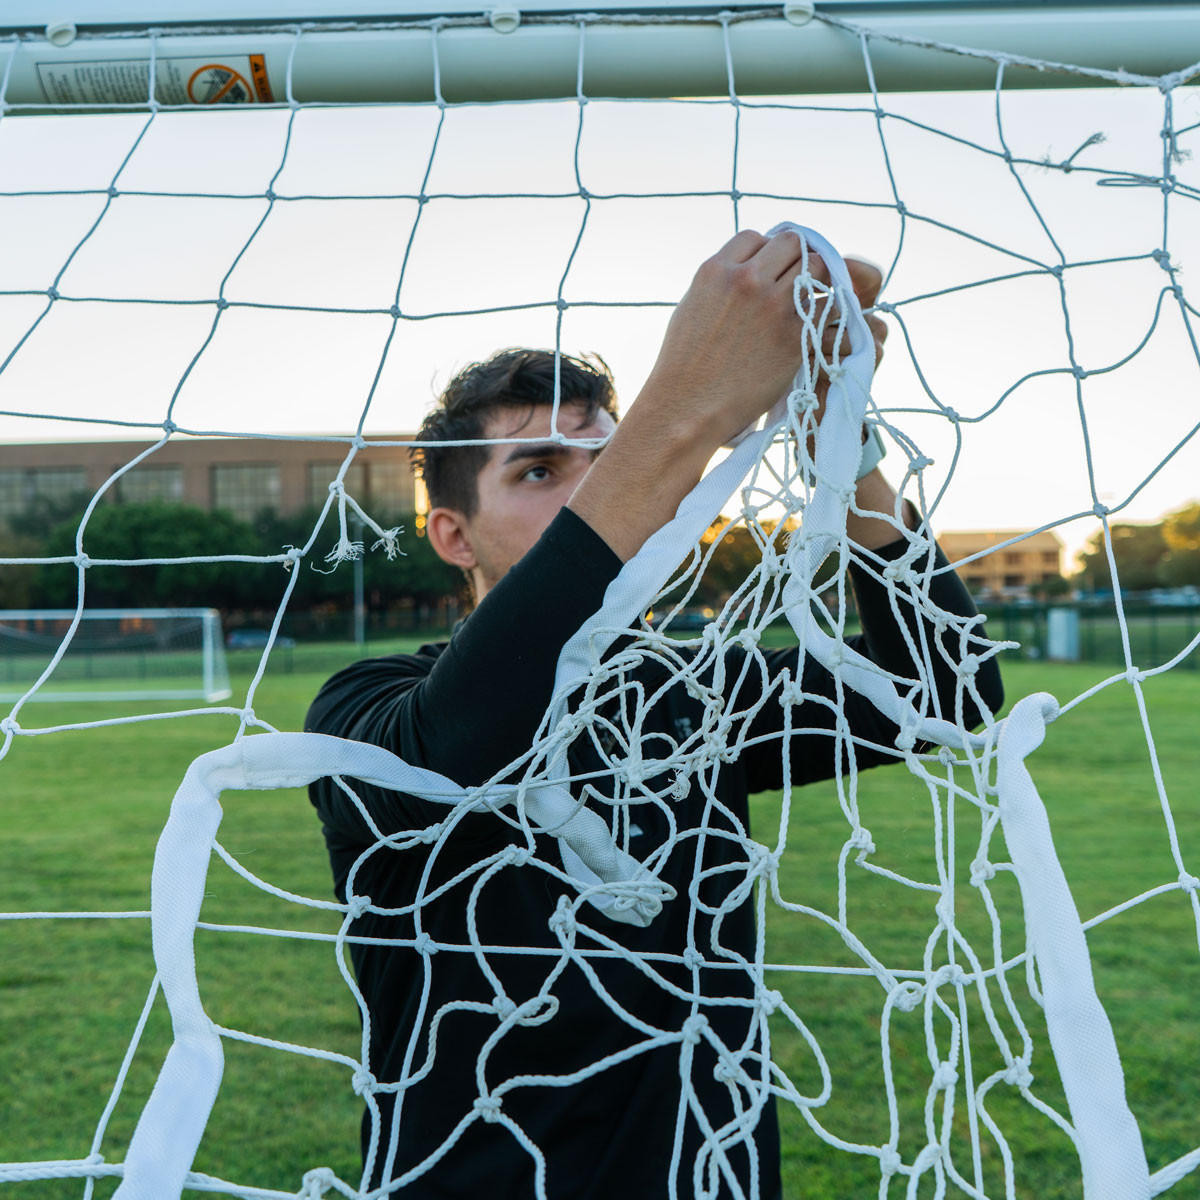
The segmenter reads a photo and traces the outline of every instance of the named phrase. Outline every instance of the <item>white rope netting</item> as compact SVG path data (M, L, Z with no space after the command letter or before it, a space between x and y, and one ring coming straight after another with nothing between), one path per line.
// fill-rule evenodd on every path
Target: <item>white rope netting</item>
M378 1079L368 1036L301 1045L270 1026L218 1024L207 1011L202 937L279 941L317 941L348 1012L364 1004L348 960L354 920L373 908L350 882L346 905L271 882L217 840L223 811L254 803L235 791L295 788L334 775L445 804L443 820L386 834L369 851L438 857L464 816L485 808L509 827L512 844L469 868L466 941L396 938L396 952L422 956L428 973L469 958L495 987L493 1042L545 1020L564 970L583 971L639 1051L676 1046L682 1089L670 1102L704 1131L695 1162L677 1163L677 1195L744 1195L729 1166L774 1095L788 1139L826 1148L830 1196L869 1184L882 1195L1048 1196L1037 1174L1040 1145L1064 1148L1073 1174L1059 1194L1124 1200L1166 1193L1200 1163L1200 1133L1168 1160L1149 1160L1088 938L1145 905L1187 910L1177 959L1194 972L1200 888L1168 794L1145 689L1189 661L1200 635L1161 662L1144 657L1118 588L1113 605L1124 665L1073 695L1017 694L1006 718L989 711L974 681L981 665L1012 645L932 603L931 533L961 490L1011 490L1018 511L1051 464L1075 482L1029 532L1111 519L1187 468L1197 423L1195 405L1163 406L1158 371L1189 393L1199 363L1180 252L1193 239L1188 66L1162 80L1034 63L1128 86L1152 120L1153 154L1118 169L1091 132L1049 158L1020 150L1007 124L1015 59L998 56L986 132L965 132L954 110L937 129L873 86L871 39L852 25L829 21L861 46L866 90L856 99L748 101L738 93L725 16L727 100L612 103L612 122L723 121L720 185L681 158L666 167L687 185L637 188L620 174L621 136L589 149L606 107L584 92L590 19L579 19L578 97L538 109L567 139L570 187L527 186L467 191L454 149L458 116L519 123L523 106L406 104L372 125L374 111L287 102L264 113L172 114L153 104L96 127L111 170L101 186L54 183L43 166L0 194L0 204L63 205L61 219L0 292L7 349L0 368L0 413L48 430L155 437L93 496L77 523L74 603L88 604L88 571L109 565L196 564L195 556L112 563L88 556L88 524L114 485L172 440L194 434L300 436L271 406L221 401L254 394L252 361L316 341L338 357L312 390L340 377L330 445L342 457L309 541L274 554L217 556L280 575L273 642L303 570L406 546L347 486L356 454L391 417L389 390L438 328L483 354L505 343L600 344L671 311L672 253L693 265L736 227L790 221L831 266L837 310L813 303L824 289L804 274L795 297L813 349L788 398L736 445L609 587L603 606L562 650L553 698L535 740L491 786L467 789L374 747L282 730L255 709L272 680L270 646L232 702L183 711L68 710L68 720L38 725L29 702L51 678L77 627L1 722L0 763L19 764L24 743L139 728L150 756L162 726L203 717L214 732L177 791L155 853L149 910L49 911L33 903L1 913L1 930L35 926L51 960L60 927L99 919L151 930L156 970L95 1112L91 1144L50 1160L22 1157L10 1125L0 1181L40 1186L155 1200L187 1189L243 1197L362 1196L393 1135L377 1127L364 1175L307 1160L271 1183L207 1174L205 1133L231 1043L329 1065L370 1110L437 1069L436 1012L413 1033L405 1079ZM752 830L721 809L715 783L767 703L788 712L810 697L794 678L731 710L724 671L765 672L764 646L778 626L835 677L837 702L863 695L900 728L889 773L905 774L930 857L911 864L872 832L876 773L859 775L862 738L836 720L836 776L820 801L794 789L784 753L782 798ZM1158 883L1127 891L1105 911L1080 913L1026 759L1073 714L1117 688L1132 694L1157 809ZM633 952L621 940L624 927L652 928L666 906L703 904L662 884L659 868L677 845L736 836L741 858L712 926L748 903L758 924L751 956L695 939L682 954ZM100 331L82 343L101 357L114 312L136 310L126 329L188 351L165 388L144 355L125 399L73 409L66 392L29 386L84 309ZM953 708L943 707L931 683L942 647L909 634L915 676L893 677L846 645L849 561L883 581L895 613L915 612L960 648ZM846 538L864 419L889 435L888 472L929 522L914 530L890 514L907 551L889 563ZM485 944L474 920L498 874L540 871L561 893L551 950ZM844 1065L822 1039L813 978L857 989L872 1020L851 1039L870 1050L877 1125L840 1120ZM642 619L648 608L682 611L719 544L708 533L722 511L760 547L759 560L701 632L684 638ZM473 1123L499 1123L531 1158L537 1196L555 1196L545 1157L503 1105L518 1088L554 1089L612 1068L603 1058L570 1077L494 1078L481 1060L476 1103L446 1142L393 1182L401 1197ZM256 191L244 163L228 163L227 187L182 183L189 165L145 166L156 139L205 137L181 123L219 122L222 136L251 121L270 176ZM872 383L873 346L840 258L860 230L892 255L883 292L902 380ZM330 192L305 156L354 141L355 131L425 150L405 156L414 184ZM654 979L667 965L690 971L689 1018L677 1029L648 1028L604 991L604 966L620 958ZM118 279L104 245L165 201L217 230L173 267L156 248ZM203 905L214 854L246 883L329 924L207 922ZM704 704L704 721L665 750L643 736L654 703L635 680L649 662ZM839 831L825 889L788 872L812 806L831 805ZM830 155L848 117L872 128L875 159L837 174L849 195L827 190L818 154L793 149L813 137ZM688 1068L701 1041L715 1053L740 1115L722 1126L706 1122ZM899 951L873 936L860 896L887 908L889 893L917 895L923 922ZM724 1044L707 1019L727 994L712 982L725 971L748 979L744 1044ZM123 1091L164 1003L173 1037L149 1097ZM506 995L493 964L520 952L541 955L544 984L535 995ZM1091 333L1091 314L1123 295L1151 302L1124 316L1119 345ZM785 929L819 929L830 956L783 962L776 952ZM610 790L573 775L567 749L601 727L594 740ZM496 260L459 273L454 233L483 226ZM630 828L646 810L662 813L672 833L648 854L630 852ZM562 255L504 245L505 226L530 228L543 227ZM1012 423L1028 432L1025 461L990 463ZM17 152L38 117L0 120L0 154ZM505 267L504 255L550 263L548 292ZM847 355L821 357L822 324L838 311ZM638 241L648 214L688 213L677 230ZM138 1109L133 1137L114 1141L109 1122L122 1105ZM1010 190L994 230L981 212L1002 177ZM1072 415L1040 437L1037 404ZM813 440L818 377L831 379L825 415ZM1053 358L1037 340L1048 313L1057 322ZM1118 228L1096 253L1086 231L1105 222ZM386 225L389 253L357 260ZM681 816L679 799L705 797L705 812ZM666 270L645 253L656 237L666 242ZM11 555L0 566L50 565L48 558ZM330 512L340 532L332 549L319 536ZM763 141L778 171L755 175ZM430 892L405 913L418 929ZM978 732L963 727L971 706L985 714Z

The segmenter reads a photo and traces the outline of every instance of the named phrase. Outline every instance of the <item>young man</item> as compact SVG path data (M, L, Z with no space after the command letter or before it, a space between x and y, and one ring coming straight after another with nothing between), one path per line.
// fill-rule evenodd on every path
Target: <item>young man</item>
M858 767L892 760L896 728L850 690L838 702L833 677L793 649L767 653L764 670L742 671L746 650L726 650L723 711L749 714L738 725L745 751L732 763L713 758L670 801L629 805L629 852L653 868L677 895L645 929L612 923L590 910L564 910L578 895L562 878L556 842L482 806L451 814L446 806L353 784L359 803L328 779L313 785L340 898L369 897L352 948L369 1048L363 1139L365 1165L373 1187L397 1182L399 1196L510 1200L538 1195L575 1200L652 1200L679 1195L780 1197L778 1132L763 1059L761 1012L746 963L754 960L755 922L744 892L749 793L783 786L783 679L802 680L805 699L791 707L790 778L797 784L834 775L839 765L834 725L843 718L853 736ZM621 566L671 516L717 449L771 407L788 388L801 359L801 327L792 300L803 251L798 238L742 232L703 265L673 316L651 377L618 427L606 369L563 358L559 409L554 410L554 358L539 351L510 351L459 375L421 431L423 442L500 441L485 447L430 446L420 456L432 504L426 529L436 551L468 574L478 606L449 643L352 666L328 682L311 709L307 728L376 744L467 787L520 774L551 694L559 649L596 609ZM639 697L637 725L649 760L696 742L705 710L662 662L646 662L628 671L601 710L610 729L625 729ZM865 634L855 644L886 669L910 678L917 673L883 587L852 567ZM895 513L896 495L876 469L859 480L849 535L887 561L908 547L882 515ZM572 776L587 776L590 802L609 818L619 789L600 738L583 733L571 750ZM973 615L970 597L947 571L932 584L933 601L950 613ZM942 706L954 705L956 639L945 636L934 679ZM881 280L873 267L849 264L863 306L872 304ZM975 679L990 708L1000 705L999 676L989 658Z

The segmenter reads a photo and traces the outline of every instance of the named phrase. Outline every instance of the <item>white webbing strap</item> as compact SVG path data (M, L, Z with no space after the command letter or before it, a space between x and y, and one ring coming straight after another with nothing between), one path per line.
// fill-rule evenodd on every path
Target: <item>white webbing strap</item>
M1085 1200L1149 1200L1153 1192L1140 1130L1126 1102L1124 1079L1113 1031L1095 989L1085 934L1054 845L1047 813L1024 760L1044 741L1046 724L1058 715L1058 703L1048 694L1036 693L1019 700L1001 726L997 755L997 784L1002 827L1020 887L1029 947L1038 967L1048 1033L1070 1109L1082 1170Z
M178 789L157 846L151 882L151 925L154 956L172 1021L174 1040L134 1133L126 1160L124 1179L116 1194L121 1200L163 1200L179 1196L217 1094L223 1070L221 1042L200 1000L193 944L214 840L221 818L220 794L225 790L261 790L305 786L318 778L337 775L455 806L473 794L432 771L412 766L382 748L313 733L258 734L201 756L192 763ZM642 867L613 846L610 853L593 856L592 865L619 884ZM589 852L598 841L593 826L602 820L587 809L574 816L562 836ZM514 789L491 789L490 801L511 801Z

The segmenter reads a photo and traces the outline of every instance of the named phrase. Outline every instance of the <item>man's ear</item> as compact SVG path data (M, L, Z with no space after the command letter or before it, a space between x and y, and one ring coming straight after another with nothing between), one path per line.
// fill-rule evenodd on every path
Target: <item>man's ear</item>
M467 527L467 519L457 510L445 507L435 507L426 514L426 534L436 554L448 564L469 572L475 568L477 562Z

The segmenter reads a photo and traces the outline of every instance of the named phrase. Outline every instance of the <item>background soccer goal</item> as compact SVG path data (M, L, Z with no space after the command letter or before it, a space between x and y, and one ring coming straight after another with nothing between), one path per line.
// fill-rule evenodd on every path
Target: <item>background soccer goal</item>
M321 573L420 551L417 527L396 529L387 461L455 368L511 344L603 353L629 403L695 266L738 229L794 221L883 266L890 337L867 416L888 435L884 469L933 527L1019 530L958 558L962 574L983 576L1050 530L1073 552L1099 532L1114 589L1090 610L1118 646L1115 663L1045 661L1046 641L992 621L1018 716L891 768L757 801L746 861L767 933L752 975L761 988L774 1065L747 1093L780 1096L786 1196L1142 1197L1191 1194L1200 1162L1196 806L1196 629L1183 623L1162 643L1123 594L1111 527L1157 517L1199 493L1196 312L1188 271L1200 250L1195 4L792 3L768 8L617 4L575 13L544 3L397 16L383 5L275 4L159 10L92 3L76 27L17 3L0 20L0 519L0 623L0 799L9 850L0 889L1 1181L18 1197L163 1195L163 1177L192 1192L273 1198L363 1194L356 1132L367 1072L346 957L347 909L333 903L320 833L302 791L228 792L218 840L164 866L194 889L199 919L173 914L187 941L152 955L149 880L157 842L189 764L234 742L301 728L308 700L352 646L298 644L285 664L277 651L294 596ZM180 523L130 557L108 553L96 532L111 505L174 499L173 452L191 445L234 505L267 506L275 498L239 445L303 456L316 515L303 537L250 547L228 523L200 548ZM157 684L180 654L198 705L113 680L127 650L89 653L89 631L109 620L126 640L168 618L98 605L116 571L186 580L187 603L210 613L234 572L274 597L226 682L217 617L189 612L198 640L184 652L155 644ZM749 465L723 511L762 552L699 637L714 651L740 638L789 637L777 576L785 518L803 528L816 493L779 446ZM129 1178L130 1148L173 1039L166 999L194 938L199 1017L226 1060L214 1106L171 1135L164 1176ZM52 480L59 542L39 541L11 518L30 509L36 457L52 442L120 446ZM714 546L708 531L677 547L678 584L656 607L680 606ZM59 572L54 614L26 612L18 596L35 572ZM1069 602L1053 646L1077 645ZM832 606L831 646L846 632L844 607Z

